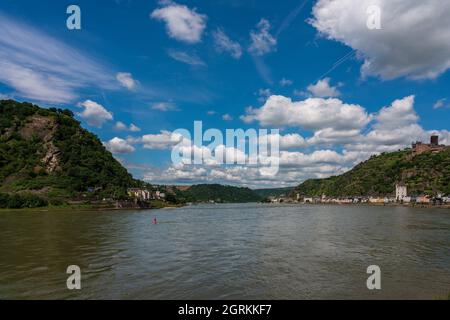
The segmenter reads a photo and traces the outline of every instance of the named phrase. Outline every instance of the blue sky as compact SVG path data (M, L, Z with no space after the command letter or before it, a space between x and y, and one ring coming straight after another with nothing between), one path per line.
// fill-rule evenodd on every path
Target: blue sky
M184 183L215 182L262 187L295 185L310 177L323 177L343 172L372 154L402 148L415 140L426 140L431 133L439 133L442 142L450 144L449 124L450 42L450 5L431 0L424 3L414 0L375 1L381 7L381 30L368 30L366 23L368 16L366 10L374 1L339 0L302 1L141 1L137 0L95 1L39 1L1 0L0 12L0 95L23 101L30 101L45 107L56 106L72 109L84 127L96 133L120 161L137 177L156 183ZM216 128L223 131L228 128L275 128L281 131L281 170L276 176L267 177L252 169L240 167L173 166L170 156L170 133L179 128L191 130L195 120L202 120L204 128ZM81 30L68 30L66 9L73 3L81 8Z

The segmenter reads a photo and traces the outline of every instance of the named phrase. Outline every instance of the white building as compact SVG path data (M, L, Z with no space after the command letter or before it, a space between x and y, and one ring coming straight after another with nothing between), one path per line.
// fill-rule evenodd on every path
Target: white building
M127 190L129 196L142 200L149 200L151 196L151 192L145 189L134 188L130 188Z
M313 203L314 202L312 197L305 197L304 199L304 203Z
M407 196L407 189L406 185L402 184L397 184L396 187L396 200L399 201L403 201Z

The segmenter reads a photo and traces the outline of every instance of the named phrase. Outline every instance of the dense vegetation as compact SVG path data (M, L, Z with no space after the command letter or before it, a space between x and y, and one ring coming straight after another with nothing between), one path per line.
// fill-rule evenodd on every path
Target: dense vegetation
M48 205L47 201L41 197L31 194L14 194L10 195L5 193L0 193L0 208L11 208L15 209L22 208L28 208L43 207Z
M0 191L6 193L15 193L32 192L56 202L75 197L89 188L93 188L98 191L97 196L112 196L116 198L125 197L127 187L139 184L112 155L95 135L82 128L79 122L75 120L71 111L52 108L44 109L29 103L21 103L11 100L1 100L0 108Z
M323 194L330 196L355 196L362 195L379 196L395 194L395 187L396 183L402 182L407 185L409 194L414 195L426 194L431 195L438 193L450 194L450 149L447 149L439 153L434 153L428 152L412 157L411 152L407 150L373 156L368 160L359 164L351 170L339 176L335 176L325 179L312 179L306 181L296 188L294 192L302 195L319 196Z
M295 188L291 187L286 187L284 188L278 188L258 189L254 189L253 191L261 197L263 198L274 197L279 197L284 195L286 196L290 194L293 190Z
M216 184L201 184L199 185L194 185L186 189L180 190L176 192L178 198L188 202L204 202L213 201L219 203L234 203L257 202L263 199L251 189L242 187L227 186Z

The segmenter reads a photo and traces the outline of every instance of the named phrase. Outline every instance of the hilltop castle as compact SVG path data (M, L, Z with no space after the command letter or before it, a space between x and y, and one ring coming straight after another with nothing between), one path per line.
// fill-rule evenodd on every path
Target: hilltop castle
M428 144L423 143L419 141L416 141L418 142L412 144L412 154L414 155L418 155L428 151L435 152L439 152L447 148L447 146L443 145L439 145L439 138L437 135L433 135L432 137L431 135L430 143Z

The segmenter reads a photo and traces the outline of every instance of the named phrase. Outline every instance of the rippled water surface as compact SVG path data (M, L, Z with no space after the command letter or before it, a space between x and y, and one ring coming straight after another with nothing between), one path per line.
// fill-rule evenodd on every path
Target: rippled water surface
M289 205L235 204L229 205L203 205L174 209L138 211L87 212L83 211L49 212L0 212L0 298L51 299L69 298L82 299L280 299L341 299L420 298L433 299L450 293L450 210L438 209L416 209L399 207L319 206ZM82 273L82 289L69 291L66 286L66 268L70 265L79 265ZM366 286L366 267L377 264L381 269L381 291L369 291ZM152 219L155 215L161 223L152 226Z

